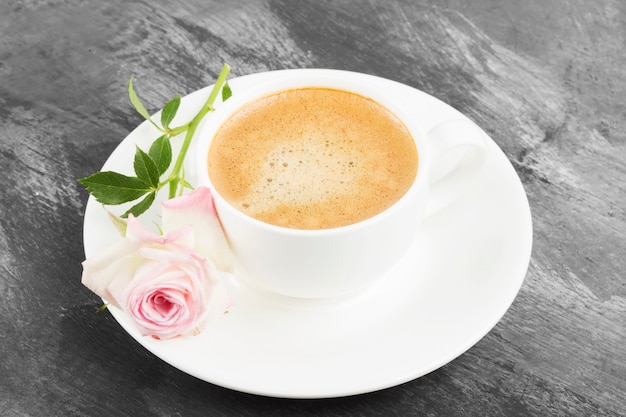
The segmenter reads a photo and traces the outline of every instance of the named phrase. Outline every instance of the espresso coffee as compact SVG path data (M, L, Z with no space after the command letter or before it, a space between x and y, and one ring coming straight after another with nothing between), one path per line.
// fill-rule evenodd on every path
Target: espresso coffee
M213 187L235 208L260 221L279 226L298 229L329 229L353 224L371 217L385 210L399 200L411 186L417 174L418 156L414 140L405 125L392 113L377 102L354 93L326 88L305 88L284 91L258 99L241 108L222 125L211 143L208 156L208 171Z

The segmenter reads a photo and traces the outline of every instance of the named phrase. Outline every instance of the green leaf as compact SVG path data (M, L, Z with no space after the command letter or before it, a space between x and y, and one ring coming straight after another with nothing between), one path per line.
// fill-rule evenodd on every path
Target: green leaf
M148 112L142 103L135 91L133 87L133 79L131 75L128 86L128 92L131 104L132 104L137 112L147 120L151 122L154 126L161 130L154 122L151 118L150 114Z
M127 227L127 221L118 216L112 213L108 210L105 207L105 210L109 219L116 228L122 237L126 236Z
M156 164L152 157L137 146L134 161L134 167L135 173L139 179L150 185L151 187L156 188L158 187L160 174Z
M147 194L145 198L138 203L133 206L123 214L122 214L121 218L127 218L132 213L136 218L143 213L151 206L155 199L156 192L152 192Z
M106 303L102 305L96 310L96 313L99 313L107 309L109 305L109 303Z
M232 91L227 81L226 81L222 89L222 101L224 102L229 98L232 96Z
M187 189L193 190L194 188L194 186L190 183L185 180L186 179L181 179L181 183L184 188L189 188Z
M174 118L180 105L181 99L180 94L167 103L162 110L161 115L161 124L164 129L168 129L171 122Z
M168 135L163 135L156 139L151 146L148 153L155 163L161 176L170 166L172 159L172 149L170 141Z
M99 202L106 205L116 205L132 201L151 191L150 185L136 177L131 177L111 171L102 171L85 178L79 179L78 182L85 186L88 192Z

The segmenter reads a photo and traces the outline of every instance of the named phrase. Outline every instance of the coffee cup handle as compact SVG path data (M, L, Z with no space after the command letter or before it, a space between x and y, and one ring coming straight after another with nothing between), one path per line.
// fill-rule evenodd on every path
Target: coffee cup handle
M462 196L468 190L479 175L485 163L486 155L486 145L485 134L479 127L469 120L465 119L456 119L441 123L427 132L427 135L431 150L430 187L429 200L426 215L432 215L443 209Z

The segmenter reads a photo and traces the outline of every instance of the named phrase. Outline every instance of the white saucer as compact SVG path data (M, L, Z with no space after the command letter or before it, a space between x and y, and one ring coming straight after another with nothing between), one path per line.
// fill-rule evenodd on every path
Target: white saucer
M514 300L524 279L530 258L532 242L531 216L527 199L521 183L507 158L492 140L488 139L487 166L472 190L453 205L426 220L421 233L405 257L373 288L355 297L330 301L303 301L272 296L253 291L227 276L237 305L230 313L215 321L200 336L163 341L141 336L124 313L114 308L108 309L126 331L151 352L180 370L211 383L245 392L276 397L303 398L337 397L374 391L404 383L437 369L465 352L495 326ZM405 98L407 102L427 122L426 129L450 118L463 116L445 103L415 89L392 81L361 74L354 75L368 79L371 84ZM87 258L97 255L119 237L100 205L90 198L86 208L84 227L84 245ZM103 168L131 172L135 143L146 144L156 137L152 126L144 122L124 140L108 159ZM210 92L209 87L184 97L178 119L189 120ZM239 77L230 81L234 94L264 79L280 76L281 71Z

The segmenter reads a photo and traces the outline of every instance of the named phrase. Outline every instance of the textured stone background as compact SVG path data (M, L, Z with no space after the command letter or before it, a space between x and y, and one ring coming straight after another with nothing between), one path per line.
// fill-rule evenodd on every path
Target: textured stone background
M180 1L13 0L0 3L0 163L3 181L0 194L0 408L6 416L203 415L284 415L567 416L572 415L619 416L626 410L626 122L626 5L621 0L439 1L382 0L378 1ZM231 64L234 76L282 68L325 67L365 72L409 84L446 101L479 123L505 152L525 185L534 218L534 248L527 278L515 303L494 330L460 358L426 376L396 388L357 397L322 401L286 401L241 394L201 382L173 368L146 352L107 314L94 319L95 297L81 285L82 221L87 195L74 180L96 171L119 142L141 121L127 103L126 84L131 73L144 84L139 94L152 112L178 93L184 95L212 83L223 61Z

